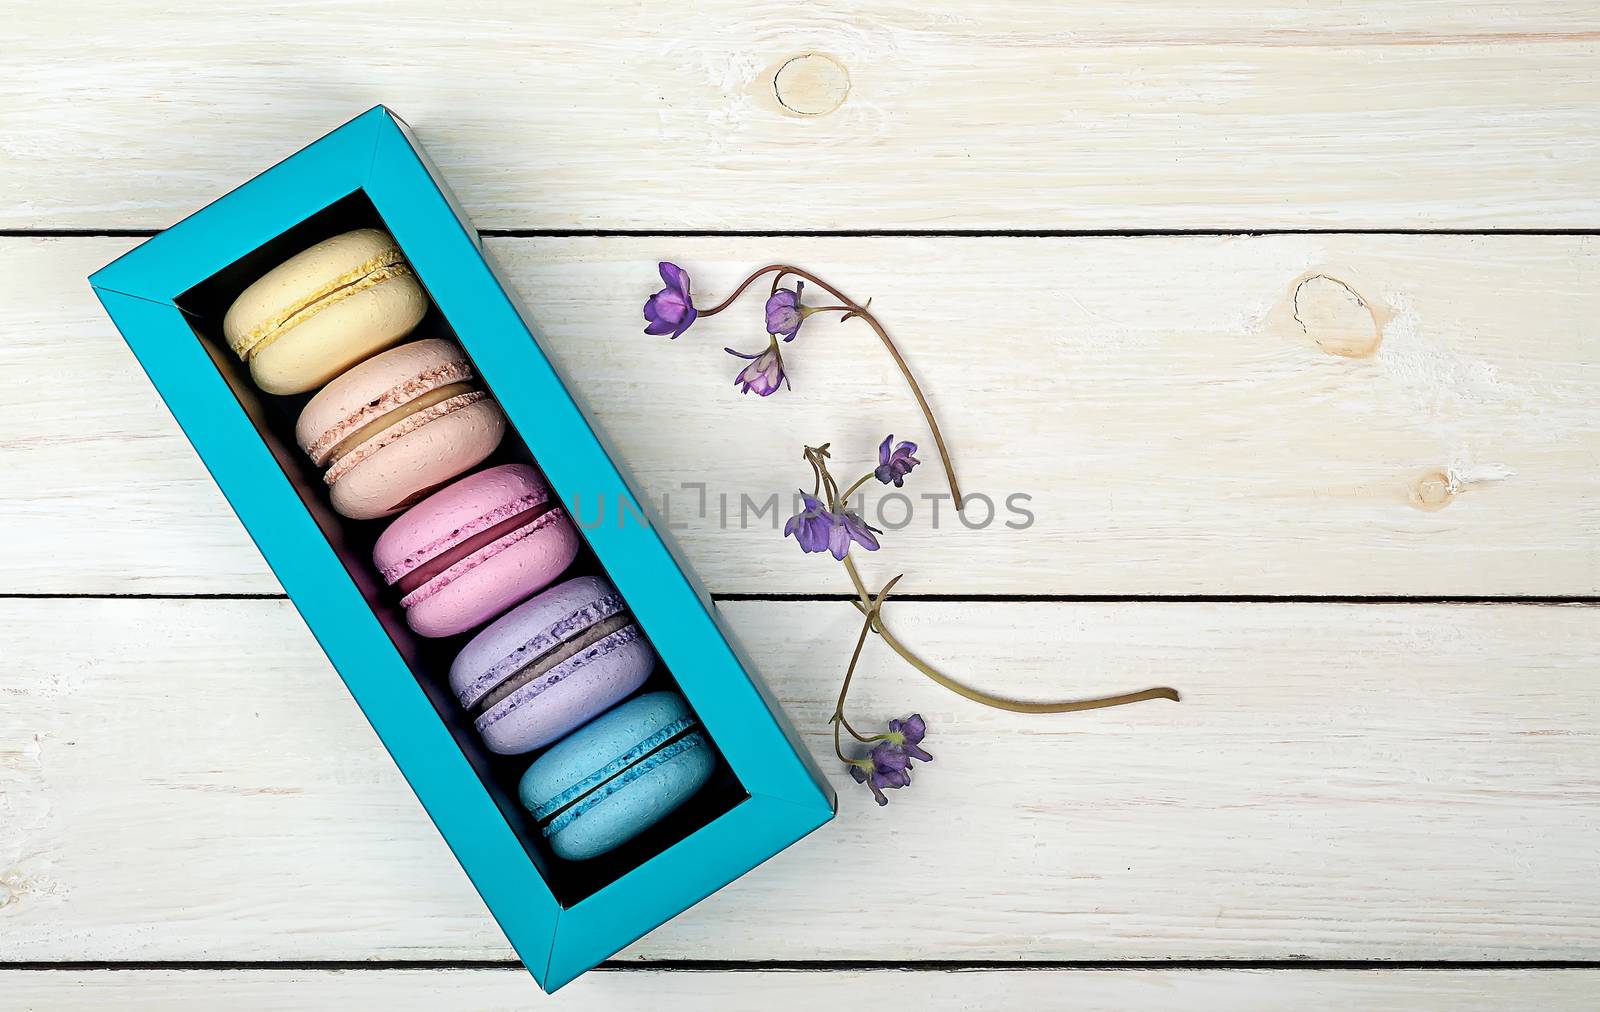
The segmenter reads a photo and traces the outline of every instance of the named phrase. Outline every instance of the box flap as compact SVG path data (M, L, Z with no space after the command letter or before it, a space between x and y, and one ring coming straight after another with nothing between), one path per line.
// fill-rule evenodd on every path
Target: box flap
M562 914L544 985L548 992L556 989L657 926L731 882L832 818L832 804L797 805L788 800L756 795L603 890Z
M139 246L90 276L91 286L157 301L168 301L282 233L286 226L304 220L339 197L358 190L368 177L382 126L390 120L387 110L379 106L352 120Z

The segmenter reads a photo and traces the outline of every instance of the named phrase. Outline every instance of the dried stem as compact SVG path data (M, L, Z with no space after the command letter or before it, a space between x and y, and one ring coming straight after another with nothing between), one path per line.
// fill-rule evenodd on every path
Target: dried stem
M879 592L875 601L869 600L869 604L860 634L845 675L832 719L835 726L834 735L836 752L843 761L850 762L842 753L839 741L839 728L841 724L859 743L868 744L885 739L887 735L883 734L864 736L850 725L844 713L847 694L874 618L894 587L903 578L902 573L889 580Z
M848 763L853 762L843 754L840 742L839 729L842 724L859 741L865 743L870 742L847 723L843 712L847 693L871 626L871 612L864 620L861 631L844 678L831 722L834 726L834 743L836 754L841 761Z
M698 311L697 318L703 318L713 316L725 310L735 302L754 281L765 274L775 271L781 272L774 280L773 287L774 293L783 273L791 270L786 265L777 264L766 266L756 271L749 276L726 298L722 302L711 308Z
M864 484L869 480L875 477L875 472L870 471L850 485L840 496L840 506L846 505L855 492Z
M999 697L964 684L938 671L901 643L884 624L880 608L899 576L888 582L875 599L868 591L852 559L847 556L842 561L859 597L854 606L863 614L863 627L843 681L833 717L835 751L842 762L854 762L843 755L840 740L841 726L863 744L883 739L883 735L863 736L850 725L843 714L847 694L869 632L876 632L900 656L934 682L963 697L986 706L1017 713L1063 713L1116 706L1152 699L1180 700L1179 692L1169 687L1157 687L1126 694L1080 700L1029 702ZM867 306L856 302L814 274L791 265L771 264L754 271L723 301L697 315L711 317L730 307L757 279L772 273L771 293L777 291L784 277L791 274L812 284L837 299L841 305L811 308L810 312L841 311L841 322L856 316L868 322L900 370L912 392L933 436L957 511L964 505L953 464L933 411L900 351ZM826 465L827 445L817 448L806 447L805 457L813 467L817 480L814 495L825 495L831 510L838 510L872 476L871 472L848 487L842 496Z
M1021 713L1062 713L1110 707L1153 699L1181 700L1179 693L1170 687L1158 687L1127 694L1081 700L1041 702L1027 702L998 697L966 685L939 672L898 641L884 624L879 609L868 593L853 560L847 556L842 562L860 597L855 606L864 614L866 624L905 660L936 683L970 700L998 709Z
M752 283L766 274L776 272L773 282L774 292L784 276L792 274L813 284L838 300L841 306L827 308L844 310L843 321L856 316L864 320L875 332L906 380L927 422L939 453L955 507L959 511L964 503L948 449L933 412L907 363L883 326L865 305L858 304L812 273L791 265L771 264L758 269L746 278L729 297L711 308L699 311L700 318L718 314L735 302Z

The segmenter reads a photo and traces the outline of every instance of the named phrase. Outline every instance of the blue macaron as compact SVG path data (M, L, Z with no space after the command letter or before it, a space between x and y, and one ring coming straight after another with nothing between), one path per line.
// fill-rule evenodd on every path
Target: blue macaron
M681 697L671 692L654 692L635 698L607 712L550 748L522 776L519 787L520 802L533 814L554 852L563 859L580 860L601 855L636 837L687 801L709 780L716 762L698 721Z

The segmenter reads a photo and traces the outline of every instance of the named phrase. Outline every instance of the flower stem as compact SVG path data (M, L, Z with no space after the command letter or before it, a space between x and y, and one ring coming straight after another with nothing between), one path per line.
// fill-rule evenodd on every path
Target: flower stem
M846 489L841 496L841 504L847 504L854 493L864 484L875 476L875 472L869 471Z
M716 315L726 309L736 301L752 283L765 274L775 271L780 272L779 278L774 280L774 287L781 278L781 273L792 269L780 264L775 264L763 267L751 274L723 301L712 308L698 311L698 317L702 318Z
M860 634L842 683L832 720L834 727L834 743L836 754L840 760L847 763L852 762L842 754L839 733L840 724L844 725L857 740L866 743L868 740L855 731L844 717L844 708L847 694L867 637L871 627L871 612L864 619Z
M868 736L863 735L852 726L841 711L839 717L840 721L848 732L858 741L865 744L870 744L874 742L883 740L888 736L885 734L880 734Z
M871 630L873 620L881 606L903 575L901 574L888 581L880 591L875 601L869 601L870 606L866 613L861 632L843 681L832 720L834 724L835 748L841 759L845 758L840 750L838 730L841 724L859 743L868 744L886 739L887 735L883 734L864 736L850 725L844 713L847 694L868 634Z
M847 316L855 316L865 321L877 335L901 372L916 400L928 424L941 458L955 507L958 511L962 508L963 500L948 449L932 409L904 358L884 327L866 307L856 303L838 290L813 274L789 266L786 271L811 282L831 295L849 308Z
M955 508L960 511L964 503L949 452L933 412L907 363L883 326L865 305L857 304L837 289L808 271L787 264L770 264L753 272L722 302L709 309L699 311L699 317L713 316L727 308L757 279L769 273L778 272L773 282L774 291L784 275L792 274L819 287L841 303L840 308L845 310L844 320L855 316L864 320L877 335L906 380L929 426L944 468Z
M839 496L837 483L826 466L828 443L821 447L805 447L804 458L813 466L820 490L813 493L814 498L825 493L825 501L830 511L842 510L842 502Z
M965 698L997 709L1021 713L1064 713L1116 706L1152 699L1180 700L1179 692L1169 687L1158 687L1121 695L1080 700L1037 702L1018 701L992 695L964 684L941 673L900 643L884 625L880 611L881 599L875 605L852 560L848 556L842 561L861 599L854 604L863 612L867 625L904 659L933 681Z

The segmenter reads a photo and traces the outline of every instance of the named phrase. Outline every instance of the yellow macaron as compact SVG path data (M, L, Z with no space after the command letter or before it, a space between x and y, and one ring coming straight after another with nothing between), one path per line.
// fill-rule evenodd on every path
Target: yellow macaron
M352 366L405 338L425 316L429 300L393 237L378 229L359 229L327 239L285 261L245 289L227 311L223 324L224 336L231 349L247 364L258 387L271 394L294 394L314 390Z

